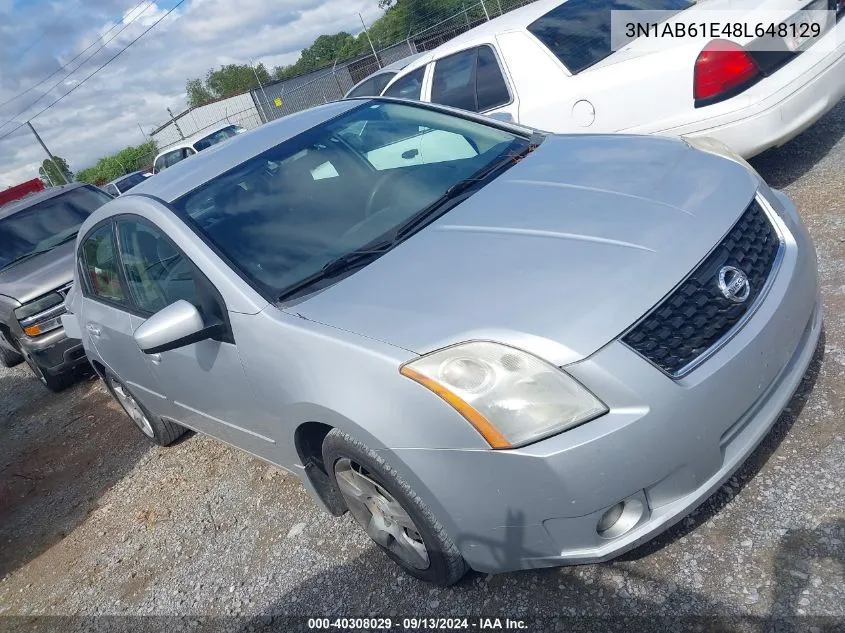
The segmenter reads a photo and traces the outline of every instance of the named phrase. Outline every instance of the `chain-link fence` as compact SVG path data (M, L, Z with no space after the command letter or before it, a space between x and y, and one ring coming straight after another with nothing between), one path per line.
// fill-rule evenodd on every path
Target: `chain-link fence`
M332 65L304 75L261 85L252 91L182 112L152 132L151 137L157 142L159 152L186 139L229 123L250 129L272 120L318 105L341 99L354 85L378 70L415 54L430 50L466 31L512 10L531 3L536 0L479 0L454 13L420 16L417 27L403 40L396 42L381 42L375 55L371 53L350 60L338 61Z
M536 0L480 0L476 3L467 5L459 11L448 15L430 15L421 27L408 34L405 40L393 43L377 51L376 55L370 54L341 62L306 75L265 84L251 92L263 120L268 121L314 106L340 99L358 82L380 69L411 55L433 49L451 39L487 21L519 7L529 4Z
M217 128L230 124L236 124L249 130L260 125L264 122L250 93L245 93L195 108L189 109L177 115L171 117L169 121L153 131L150 136L156 141L160 152L187 139L213 132Z

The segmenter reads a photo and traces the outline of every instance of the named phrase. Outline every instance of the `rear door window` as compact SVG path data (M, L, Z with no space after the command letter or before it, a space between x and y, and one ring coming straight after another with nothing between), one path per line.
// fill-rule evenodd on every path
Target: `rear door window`
M486 45L449 56L437 61L434 72L432 88L432 102L476 112L482 112L510 103L510 95L496 56L491 47Z
M655 10L679 12L692 6L694 2L690 0L568 0L550 11L528 26L528 30L548 48L572 74L576 74L597 63L612 54L611 43L611 11L634 10Z
M480 113L509 103L511 98L498 61L492 48L488 46L482 46L478 50L476 77L477 108Z
M385 91L384 95L393 97L419 100L421 95L421 89L425 71L425 67L421 67L398 80Z
M433 79L431 98L433 102L472 111L477 111L477 107L475 91L475 65L477 53L477 49L473 48L441 59L436 62Z

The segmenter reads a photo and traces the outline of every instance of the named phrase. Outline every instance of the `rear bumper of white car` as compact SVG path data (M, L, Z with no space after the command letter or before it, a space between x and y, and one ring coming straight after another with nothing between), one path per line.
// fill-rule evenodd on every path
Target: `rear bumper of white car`
M836 105L845 95L845 41L836 50L823 58L813 67L814 73L803 74L755 104L712 118L681 126L658 131L657 133L675 136L710 137L718 139L746 158L754 156L770 148L779 146L794 138L813 124ZM845 20L837 28L844 30Z

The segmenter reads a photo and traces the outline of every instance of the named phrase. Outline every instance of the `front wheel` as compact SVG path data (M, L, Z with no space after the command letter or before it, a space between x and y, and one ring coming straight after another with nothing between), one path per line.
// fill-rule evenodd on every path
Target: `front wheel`
M323 462L342 495L352 516L368 535L390 558L407 572L417 578L443 586L454 584L466 574L468 567L460 553L430 510L408 484L375 452L342 431L334 429L327 434L323 444Z
M172 443L186 432L185 428L175 423L163 420L153 415L141 404L121 381L111 373L106 372L104 378L105 385L111 394L118 402L131 420L149 440L160 446L166 446Z
M37 378L52 392L57 393L69 387L74 382L76 377L71 371L67 371L56 374L51 374L42 369L33 359L28 356L25 359L28 365Z
M0 346L0 363L7 367L13 367L21 363L25 359L21 355L2 346Z

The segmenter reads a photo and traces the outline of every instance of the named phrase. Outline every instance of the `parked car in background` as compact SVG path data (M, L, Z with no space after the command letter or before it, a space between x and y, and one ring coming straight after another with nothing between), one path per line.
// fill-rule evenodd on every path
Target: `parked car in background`
M243 126L228 124L211 132L205 131L189 139L180 142L159 153L154 160L153 169L153 175L211 146L227 140L245 131Z
M91 214L78 236L76 281L64 321L133 422L154 443L169 445L187 428L206 433L296 473L319 501L335 515L348 511L387 555L415 577L442 584L454 583L470 568L487 572L606 560L648 540L688 514L736 470L768 432L804 376L822 330L815 250L791 200L771 188L738 156L717 142L620 135L549 135L456 109L398 100L353 98L278 119L155 177Z
M794 138L837 104L845 93L845 2L838 0L795 1L795 21L817 19L803 9L833 9L838 17L819 27L828 31L820 39L802 44L810 48L793 50L801 42L778 40L779 51L773 50L775 44L752 39L701 41L689 38L679 40L682 44L659 52L638 39L616 51L611 50L610 12L615 9L648 9L675 12L672 20L689 24L710 22L707 10L728 5L688 0L644 0L633 5L622 0L540 0L481 25L453 39L411 63L392 80L381 94L434 102L478 112L559 133L588 132L616 132L716 138L746 158ZM730 7L747 13L748 22L771 20L772 10L785 10L781 0L763 0Z
M424 53L416 53L390 64L386 65L359 82L351 89L346 93L345 98L372 96L378 96L393 77L400 71L408 65L420 57Z
M78 230L87 216L112 197L92 185L75 183L69 185L54 187L0 207L0 360L7 366L12 366L25 360L39 379L50 389L56 391L65 387L72 380L72 369L86 361L81 341L66 338L60 319L64 311L64 301L73 280L74 242Z
M146 170L139 170L122 176L108 183L104 188L112 196L117 197L139 184L152 175L152 173Z

